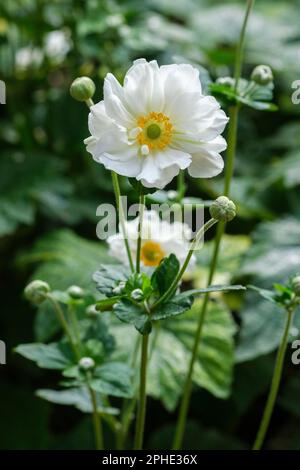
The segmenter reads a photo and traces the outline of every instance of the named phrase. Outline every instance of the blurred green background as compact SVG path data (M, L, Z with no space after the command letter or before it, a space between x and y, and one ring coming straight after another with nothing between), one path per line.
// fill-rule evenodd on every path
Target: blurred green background
M88 136L86 107L72 100L69 94L69 85L77 75L90 75L97 84L96 100L101 100L103 79L109 70L121 80L133 60L140 57L158 60L160 64L187 62L199 67L204 83L231 74L235 48L243 16L245 1L165 0L123 1L87 0L11 0L0 5L0 78L6 82L8 103L0 106L1 118L0 203L1 299L0 338L7 344L7 365L0 366L0 449L90 448L94 445L90 421L78 411L46 403L34 396L35 388L56 384L56 373L41 371L13 353L13 348L19 343L45 339L48 326L45 312L36 313L23 299L22 290L30 278L37 277L49 281L53 287L65 288L74 282L93 290L89 276L105 258L105 246L96 240L96 208L101 202L114 200L109 174L86 153L82 140ZM262 113L245 107L240 116L238 150L232 197L237 204L239 217L231 224L222 250L217 281L247 282L268 288L275 282L284 282L300 269L300 105L291 104L292 82L300 78L300 1L275 1L258 0L249 24L245 55L244 76L248 78L255 64L265 63L273 67L275 79L275 101L280 109L275 113ZM220 332L235 349L231 356L226 391L212 387L197 388L193 396L185 447L197 449L244 449L251 445L262 413L283 321L283 314L253 293L248 293L242 300L227 296L222 302L232 322ZM267 448L300 449L300 368L291 364L289 348L280 396L266 444ZM165 402L150 398L146 438L148 448L167 448L175 421L175 407L178 396L177 373L169 359L166 377L160 377L160 389L151 393ZM188 194L210 200L222 192L223 175L213 180L188 180ZM209 242L199 257L196 285L205 284L211 248ZM298 315L292 332L295 338L299 337L300 319ZM130 189L124 179L122 186L130 195Z

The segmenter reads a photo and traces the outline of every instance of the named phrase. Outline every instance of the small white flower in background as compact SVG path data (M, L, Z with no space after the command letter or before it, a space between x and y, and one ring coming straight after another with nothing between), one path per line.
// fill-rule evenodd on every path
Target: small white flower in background
M63 60L71 48L71 44L69 36L66 31L57 30L51 32L47 34L44 39L44 49L47 56L59 62Z
M189 241L191 238L191 231L187 224L176 222L170 223L160 219L156 211L144 211L142 231L141 260L141 265L149 267L154 267L158 266L162 259L168 256L172 253L176 256L181 264L185 259L189 249ZM122 232L111 236L107 240L109 247L109 254L118 259L125 264L128 264L128 259L125 247ZM133 220L125 223L126 231L130 249L134 260L136 256L139 216ZM195 264L196 259L193 255L188 269L192 270Z
M89 128L91 136L85 140L88 150L96 161L103 164L106 168L128 177L134 177L147 187L163 188L182 170L187 168L190 175L197 178L209 178L221 173L224 163L219 153L226 149L226 142L221 136L228 119L213 96L203 96L198 70L188 64L159 66L155 60L148 63L145 59L138 59L126 74L123 87L110 72L106 77L104 85L104 100L93 106L89 115Z
M36 47L28 46L26 46L16 51L15 58L16 69L21 71L25 71L31 67L38 68L41 64L43 60L43 54L42 50Z

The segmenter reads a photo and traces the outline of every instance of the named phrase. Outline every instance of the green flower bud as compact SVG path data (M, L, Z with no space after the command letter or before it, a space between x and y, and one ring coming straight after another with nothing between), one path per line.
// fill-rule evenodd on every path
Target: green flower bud
M134 289L131 293L131 298L134 300L139 301L143 299L144 295L142 290L140 289Z
M86 371L91 369L95 367L95 361L90 357L84 357L80 359L79 364L80 369L81 369Z
M86 312L85 310L87 316L92 317L98 316L99 312L97 311L96 306L95 304L91 304L93 305L90 305L86 308Z
M294 292L296 296L300 297L300 274L292 279L292 286L293 292Z
M227 222L232 220L236 215L236 207L234 203L230 199L225 196L220 196L213 202L209 209L211 217L219 221L223 221Z
M95 85L93 81L88 77L83 76L83 77L76 78L71 85L70 89L70 93L71 95L74 99L82 102L90 100L93 96L95 92Z
M74 285L72 285L67 289L67 293L71 298L76 299L81 299L84 295L83 289L78 286Z
M126 282L124 281L120 281L120 283L113 289L113 293L116 295L121 295L123 292L125 288L126 284Z
M216 83L222 85L230 87L234 87L235 82L234 78L227 76L225 77L221 77L217 78Z
M50 286L46 282L39 280L35 280L28 284L25 289L24 292L26 299L33 303L37 305L42 303L46 298L46 296L50 291Z
M266 85L272 82L273 82L273 75L272 71L270 67L266 65L257 65L252 72L251 76L251 80L260 85Z

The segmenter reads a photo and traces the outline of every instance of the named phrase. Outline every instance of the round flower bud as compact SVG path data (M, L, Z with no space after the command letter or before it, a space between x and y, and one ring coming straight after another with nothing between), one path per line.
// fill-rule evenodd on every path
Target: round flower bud
M270 67L266 65L257 65L252 72L251 76L251 80L260 85L266 85L272 82L273 80L273 75L272 71Z
M216 83L220 85L228 86L229 87L233 87L235 83L235 82L234 78L227 76L225 77L221 77L217 78Z
M88 77L83 76L83 77L76 78L71 85L70 89L70 93L72 97L76 100L84 102L85 101L87 101L92 98L95 92L95 85L93 81Z
M143 299L144 295L142 290L140 289L134 289L131 293L131 298L134 300L139 301Z
M227 222L232 220L236 215L236 207L234 203L230 199L225 196L220 196L213 202L209 209L211 217L219 221L223 221Z
M86 308L86 315L90 317L94 317L98 315L98 310L97 312L96 305L94 304L90 305Z
M176 199L178 195L177 191L173 190L169 190L167 193L168 199L170 200L174 200Z
M300 297L300 274L292 279L292 288L295 295Z
M79 366L82 370L86 370L86 371L91 369L95 366L95 362L92 358L88 357L82 357L79 362Z
M75 285L71 285L67 290L68 295L72 298L75 299L81 299L84 295L84 293L81 287Z
M50 288L49 284L43 281L39 280L35 280L28 284L25 289L24 292L26 299L33 303L37 305L41 303L46 299L46 295L50 292Z
M113 293L116 295L121 295L123 293L126 283L125 281L122 281L113 289Z

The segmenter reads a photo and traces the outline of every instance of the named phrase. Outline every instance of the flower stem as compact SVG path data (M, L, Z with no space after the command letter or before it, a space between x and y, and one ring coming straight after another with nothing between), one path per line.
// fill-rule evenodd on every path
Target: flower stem
M132 272L134 272L134 266L132 257L127 236L125 224L125 219L124 212L121 200L121 195L119 183L117 174L113 171L111 171L113 185L115 196L116 203L118 211L122 234L123 235L125 247L130 267Z
M70 330L68 323L62 310L59 304L54 297L50 294L48 294L47 297L52 304L58 320L64 332L68 339L76 359L79 360L81 356L80 357L80 352L77 344L74 340L73 336Z
M139 214L138 235L137 242L136 263L136 272L139 273L140 271L140 260L141 252L142 236L143 220L145 201L145 195L141 194L140 193L139 200Z
M137 416L136 429L134 448L136 450L142 450L143 446L144 428L145 424L146 410L146 385L147 367L148 345L149 335L143 335L142 342L141 353L140 376L138 412Z
M202 238L206 231L210 229L213 225L217 223L217 220L212 218L198 231L192 243L185 260L181 268L169 288L152 307L151 310L155 310L157 306L166 301L175 293L179 283L187 268L196 246Z
M209 298L208 292L204 297L202 307L199 314L198 323L194 344L181 402L179 412L173 444L173 449L180 449L181 447L186 424L187 415L189 407L191 394L193 370L198 351L206 315ZM235 104L229 108L229 115L230 119L228 129L228 141L224 189L224 195L229 196L234 167L237 139L237 128L239 109L239 105ZM237 47L236 54L234 71L235 85L235 91L237 91L239 82L241 75L244 48L246 28L254 2L254 0L248 0L245 14ZM210 267L207 286L209 286L213 279L217 264L221 240L224 233L226 224L222 222L218 224L215 240L214 251Z
M93 408L93 419L94 429L95 441L96 449L98 450L102 450L104 449L102 425L98 410L97 403L96 395L94 390L89 386L88 389L90 394L92 406Z
M184 171L181 170L178 175L177 180L177 197L180 202L181 202L185 195L186 187L185 180L185 176Z
M281 381L283 365L288 342L289 333L293 317L294 305L287 310L287 316L286 323L284 331L278 351L274 370L270 389L263 415L256 438L254 443L253 450L260 450L263 444L269 425L272 415L278 392L279 386Z

